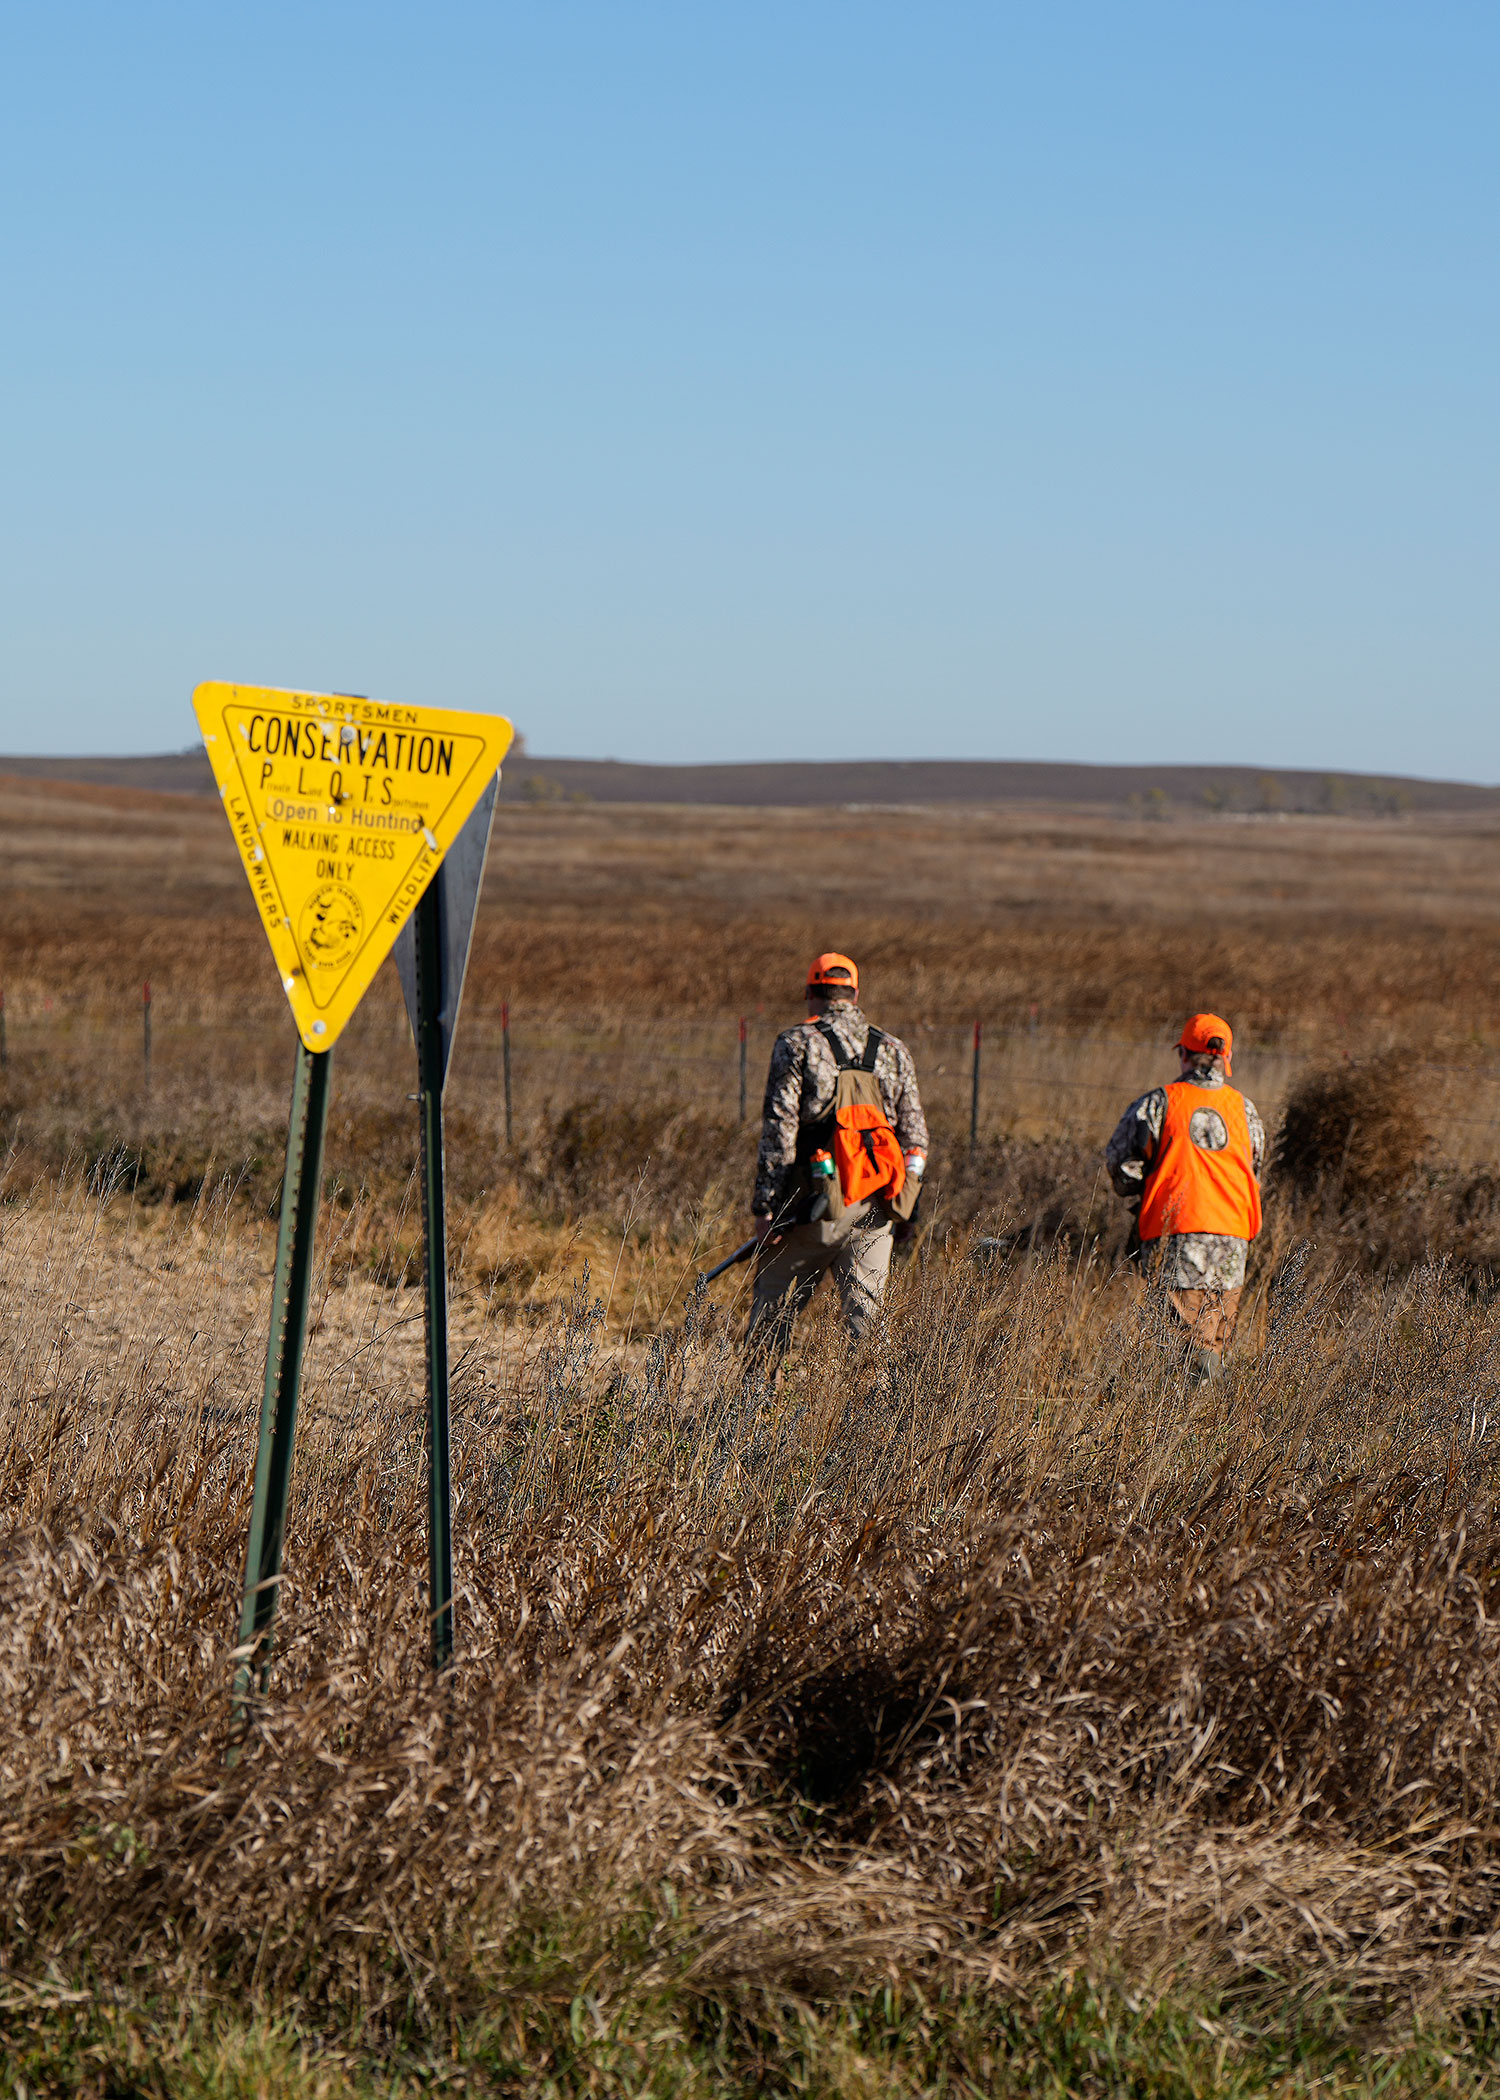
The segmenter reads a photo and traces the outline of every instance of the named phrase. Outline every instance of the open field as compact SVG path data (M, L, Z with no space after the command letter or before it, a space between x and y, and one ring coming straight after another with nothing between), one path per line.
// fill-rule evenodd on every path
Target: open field
M336 1054L329 1180L274 1694L243 1758L226 1766L228 1658L240 1579L292 1032L217 807L190 798L0 781L5 1175L0 1213L0 1695L0 2071L27 2093L1094 2095L1485 2093L1500 2088L1500 1650L1500 1311L1500 829L1487 817L1128 821L1076 813L509 807L499 818L451 1096L460 1663L440 1688L425 1670L421 1321L413 1284L414 1061L388 971ZM861 957L874 1018L908 1035L935 1111L931 1202L877 1346L851 1352L820 1304L774 1397L740 1383L734 1278L695 1296L699 1262L741 1236L760 1074L811 952L834 945ZM1323 1158L1276 1176L1241 1342L1219 1387L1188 1388L1158 1307L1130 1274L1097 1152L1124 1101L1170 1069L1169 1031L1196 1005L1228 1012L1242 1038L1235 1073L1272 1120L1322 1072L1355 1106ZM517 1128L507 1147L497 1061L501 1002L513 1011ZM973 1020L986 1027L981 1145L966 1149ZM735 1025L751 1024L751 1124L738 1123ZM152 980L152 1090L142 1084L139 990Z
M1488 963L1500 900L1500 823L1486 816L1406 819L1206 817L1145 821L1013 808L847 811L539 806L501 809L482 914L472 996L486 1010L505 994L538 1010L607 1015L781 1015L798 996L786 957L835 932L862 951L876 1002L902 1025L1024 1020L1036 1004L1043 1021L1111 1033L1153 1028L1206 985L1257 1040L1323 1043L1392 1027L1464 1042L1494 1031L1500 1001ZM147 974L194 1019L241 1022L274 1014L274 996L221 815L208 799L0 780L0 876L8 900L0 962L13 1012L43 995L76 1007L132 995Z

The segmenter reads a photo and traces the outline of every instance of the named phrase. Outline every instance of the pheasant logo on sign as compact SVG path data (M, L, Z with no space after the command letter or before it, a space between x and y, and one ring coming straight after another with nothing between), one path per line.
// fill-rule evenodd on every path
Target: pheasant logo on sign
M344 1027L444 856L493 779L513 739L512 725L504 718L331 695L208 683L197 688L193 702L221 798L304 1046L327 1051Z
M340 884L327 884L315 892L303 910L301 922L301 946L313 969L340 969L349 961L357 949L363 925L363 913L357 895Z

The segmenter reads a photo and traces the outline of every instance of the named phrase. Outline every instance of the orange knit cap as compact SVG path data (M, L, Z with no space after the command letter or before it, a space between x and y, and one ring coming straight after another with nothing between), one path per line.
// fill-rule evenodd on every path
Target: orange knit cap
M1192 1053L1222 1055L1226 1076L1231 1075L1232 1030L1224 1018L1212 1013L1197 1013L1188 1018L1178 1039L1178 1047Z
M828 952L818 956L810 966L807 979L807 990L857 999L859 979L857 965L847 956L834 952Z

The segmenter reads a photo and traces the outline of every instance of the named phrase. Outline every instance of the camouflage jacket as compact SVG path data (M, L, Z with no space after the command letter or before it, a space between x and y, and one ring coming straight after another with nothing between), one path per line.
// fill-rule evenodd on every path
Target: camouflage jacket
M799 1129L828 1115L833 1105L838 1069L834 1056L813 1022L805 1021L780 1033L773 1048L764 1098L762 1127L751 1208L758 1215L774 1214L785 1197L796 1154ZM913 1059L903 1042L886 1034L875 1059L874 1074L888 1116L904 1151L927 1150L930 1138L921 1105ZM831 1023L848 1056L860 1057L866 1046L870 1024L856 1005L841 1002L830 1005L824 1018Z
M1244 1283L1248 1242L1232 1236L1198 1233L1165 1235L1157 1247L1153 1269L1166 1289L1232 1289ZM1146 1168L1154 1156L1166 1115L1165 1087L1157 1087L1133 1102L1119 1121L1106 1149L1105 1164L1116 1192L1132 1201L1143 1194ZM1210 1089L1227 1083L1221 1059L1204 1056L1191 1059L1182 1075L1196 1085ZM1264 1125L1252 1101L1242 1096L1252 1148L1252 1168L1258 1180L1262 1169L1266 1145Z

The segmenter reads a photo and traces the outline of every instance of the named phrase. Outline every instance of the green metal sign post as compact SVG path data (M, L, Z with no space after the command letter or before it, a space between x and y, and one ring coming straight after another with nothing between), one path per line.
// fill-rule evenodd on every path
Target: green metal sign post
M443 941L441 884L435 880L420 898L414 915L421 1152L429 1459L429 1604L432 1665L441 1670L452 1659L453 1641L451 1472L443 1100L446 1058L441 1024Z
M490 783L396 941L393 952L417 1046L422 1175L429 1474L429 1608L432 1664L441 1671L452 1660L455 1632L453 1589L448 1310L443 1139L443 1094L461 1000L496 799L496 782Z
M246 1718L253 1688L264 1689L281 1572L303 1354L306 1338L332 1061L332 1052L312 1052L299 1043L294 1076L274 1276L271 1321L266 1363L239 1642L244 1654L234 1681L234 1706L237 1720Z

